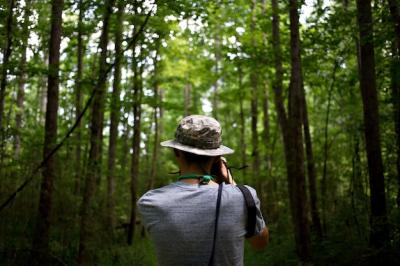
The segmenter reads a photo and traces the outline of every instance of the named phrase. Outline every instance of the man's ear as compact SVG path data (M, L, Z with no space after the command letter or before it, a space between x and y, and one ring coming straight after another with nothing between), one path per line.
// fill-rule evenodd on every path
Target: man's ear
M178 150L174 148L173 150L176 157L180 157L179 152Z
M215 156L213 159L212 163L214 164L215 163L219 162L221 160L221 156Z

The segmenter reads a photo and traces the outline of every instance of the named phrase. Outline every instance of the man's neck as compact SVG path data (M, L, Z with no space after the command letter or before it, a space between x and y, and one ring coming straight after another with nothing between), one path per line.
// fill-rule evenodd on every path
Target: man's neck
M209 173L210 172L210 168L206 168L204 169L196 165L189 165L181 167L180 171L181 175L187 175L192 174L201 175L205 175Z
M203 168L196 166L198 165L189 165L181 168L180 171L181 176L190 175L196 175L200 176L205 175L210 172L210 168L202 169ZM192 178L186 179L187 178L183 179L180 181L186 183L191 184L197 184L200 182L199 178ZM213 182L212 180L208 183L214 185L218 183Z

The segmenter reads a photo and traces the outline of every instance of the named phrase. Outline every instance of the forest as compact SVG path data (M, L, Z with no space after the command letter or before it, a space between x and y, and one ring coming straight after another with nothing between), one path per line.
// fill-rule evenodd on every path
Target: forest
M137 211L136 200L147 191L176 181L178 168L171 151L160 146L159 142L172 138L179 120L190 114L206 114L221 122L223 143L236 151L226 157L237 183L250 185L258 190L262 211L268 222L271 241L265 250L256 252L246 246L244 265L400 265L400 0L287 0L141 0L0 0L0 265L157 265L153 245Z

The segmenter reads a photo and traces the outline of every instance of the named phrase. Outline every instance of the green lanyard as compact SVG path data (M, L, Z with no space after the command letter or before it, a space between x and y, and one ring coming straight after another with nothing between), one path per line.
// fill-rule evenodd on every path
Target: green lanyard
M213 177L210 175L206 175L190 174L186 174L188 175L183 175L179 176L178 180L187 179L199 179L202 184L208 184L211 179L212 181Z

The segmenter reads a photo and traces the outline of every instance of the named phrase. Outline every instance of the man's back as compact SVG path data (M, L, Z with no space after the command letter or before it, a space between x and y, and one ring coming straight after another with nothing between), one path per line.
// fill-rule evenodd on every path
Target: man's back
M212 185L193 185L182 182L177 182L167 186L157 189L148 192L139 199L138 204L143 220L151 235L155 244L156 251L160 265L207 265L211 254L215 219L215 211L217 198L218 186ZM247 217L246 207L243 195L235 185L223 185L215 254L214 265L243 265L243 249L245 232L245 225ZM254 190L250 189L258 207L256 233L258 235L265 226L259 209L259 201Z

